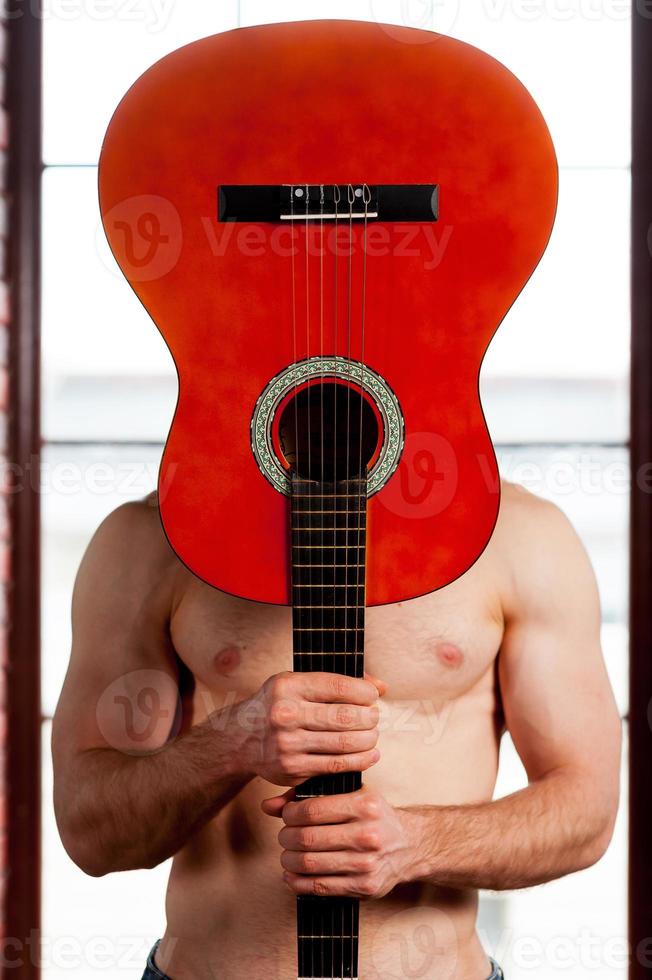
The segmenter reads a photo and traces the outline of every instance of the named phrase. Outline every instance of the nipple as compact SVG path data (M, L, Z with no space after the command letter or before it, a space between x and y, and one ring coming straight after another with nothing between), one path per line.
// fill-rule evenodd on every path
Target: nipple
M240 665L241 657L239 649L235 646L227 646L218 652L214 658L214 662L217 672L223 675L228 675Z
M446 667L450 669L458 669L462 664L465 657L459 647L451 643L441 643L436 646L436 654L441 663Z

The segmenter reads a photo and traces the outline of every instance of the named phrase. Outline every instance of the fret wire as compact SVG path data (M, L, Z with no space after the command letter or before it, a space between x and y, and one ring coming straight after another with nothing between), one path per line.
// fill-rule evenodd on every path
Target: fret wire
M322 499L345 499L355 501L359 501L360 495L352 493L350 494L298 494L294 493L293 498Z
M316 545L292 544L291 547L296 550L307 549L316 550L314 549L323 550L364 550L366 546L357 544L353 545Z
M320 651L318 650L309 652L301 651L294 651L292 656L313 656L317 655L334 656L359 656L361 651Z
M312 510L312 508L306 508L306 510L295 510L294 514L300 517L305 517L307 513L309 518L314 514L345 514L349 511L341 510ZM358 511L361 516L366 512L363 511Z
M360 530L365 530L367 528L350 525L349 526L340 528L317 527L317 526L297 528L297 527L292 528L293 533L302 533L316 531L334 533L347 532L356 532Z

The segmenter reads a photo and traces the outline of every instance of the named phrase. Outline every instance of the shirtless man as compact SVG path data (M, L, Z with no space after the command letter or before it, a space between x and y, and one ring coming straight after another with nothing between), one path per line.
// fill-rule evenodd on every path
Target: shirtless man
M162 531L155 498L122 506L103 522L83 558L73 599L73 654L54 724L55 804L61 836L72 859L90 875L157 865L174 854L167 898L167 930L144 976L186 980L289 980L295 976L295 894L353 894L361 897L360 980L413 977L429 980L481 980L502 975L483 950L476 932L477 889L515 889L543 882L596 863L609 843L617 810L620 724L599 648L600 611L595 582L585 551L558 508L506 482L496 532L478 562L456 582L428 596L367 611L366 679L343 679L331 674L290 674L291 622L289 609L241 600L212 589L193 576L173 554ZM293 803L291 787L315 773L364 769L365 786L358 794ZM528 774L528 787L492 802L502 730L508 729Z

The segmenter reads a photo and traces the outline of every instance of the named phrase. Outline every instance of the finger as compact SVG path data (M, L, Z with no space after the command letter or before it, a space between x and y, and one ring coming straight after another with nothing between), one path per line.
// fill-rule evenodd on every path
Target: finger
M313 702L306 702L302 718L302 726L306 729L314 731L340 731L371 730L377 726L380 718L380 711L378 705L364 706L342 703L332 704Z
M312 775L341 774L347 772L363 772L376 763L380 757L380 751L376 748L361 752L341 755L301 755L296 761L295 772L306 772Z
M370 681L360 678L355 678L340 674L321 672L307 672L302 676L303 682L300 687L301 692L307 700L323 703L347 703L356 705L369 706L376 702L379 695L378 688Z
M314 876L329 874L361 874L370 872L369 857L360 853L344 851L306 852L287 851L281 853L281 864L284 869L293 873Z
M292 827L284 826L278 834L278 840L281 846L287 850L301 852L313 852L352 850L361 851L366 849L360 845L359 837L360 829L357 823L348 823L344 822L337 825L314 826L308 827Z
M376 686L378 692L381 697L386 693L387 689L387 684L382 680L373 675L365 670L364 677Z
M355 792L321 797L299 801L290 801L284 806L282 816L286 826L310 826L341 823L352 819L358 814L356 806L360 791Z
M369 731L339 732L323 732L303 731L300 735L302 749L306 752L330 755L346 754L363 752L375 747L378 740L378 732L375 728Z
M283 811L285 807L290 801L294 799L294 788L289 788L284 794L265 799L261 803L261 808L267 815L278 817L282 817Z
M323 877L313 877L302 875L297 875L292 872L287 871L282 874L284 880L292 892L298 895L343 896L349 896L365 897L359 881L353 876L336 875Z

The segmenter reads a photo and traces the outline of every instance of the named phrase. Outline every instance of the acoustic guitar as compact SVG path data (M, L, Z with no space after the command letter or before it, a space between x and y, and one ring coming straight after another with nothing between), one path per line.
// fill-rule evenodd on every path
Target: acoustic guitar
M557 166L549 131L530 94L506 68L474 47L430 32L355 21L313 21L237 29L190 44L157 62L126 93L109 125L101 155L99 189L104 228L117 263L165 339L179 374L179 396L159 472L161 522L174 551L194 574L219 590L252 600L293 606L293 668L363 675L365 606L395 602L438 590L466 572L486 546L496 522L500 497L498 472L478 393L480 365L490 339L541 258L551 232L557 200ZM298 972L301 978L358 977L359 908L356 898L298 898ZM359 773L311 779L296 789L298 798L351 791L362 785Z

